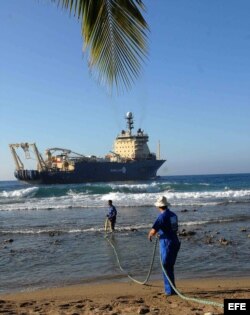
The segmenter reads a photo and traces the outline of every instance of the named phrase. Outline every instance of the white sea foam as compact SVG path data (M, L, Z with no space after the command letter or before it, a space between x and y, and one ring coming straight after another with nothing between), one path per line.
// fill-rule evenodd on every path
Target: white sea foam
M131 207L140 206L153 206L157 198L162 195L165 195L173 206L186 206L211 205L227 203L246 202L250 202L250 190L232 190L207 192L182 192L166 191L158 193L134 193L112 192L105 194L88 194L84 192L79 193L71 190L67 195L58 197L36 198L23 198L26 196L30 196L36 193L38 187L34 187L11 192L8 192L5 198L17 198L18 202L12 202L8 204L0 204L0 210L46 210L57 209L80 208L97 208L106 207L109 199L113 200L117 206ZM21 197L22 202L19 201Z
M107 184L107 186L111 188L113 190L123 191L125 190L136 193L142 192L146 192L148 193L152 192L153 193L162 191L163 187L156 182L153 182L149 184L119 184L115 183ZM167 184L168 183L164 183L165 188ZM170 189L170 186L169 187Z
M96 227L84 228L62 228L54 230L55 229L50 229L46 228L42 229L40 228L26 229L19 229L3 230L2 229L1 234L22 234L26 235L41 234L53 234L58 235L67 233L71 234L86 233L105 232L105 230L103 226L94 226ZM144 229L149 229L151 226L151 224L139 224L141 225L130 226L132 225L126 226L122 226L116 227L116 231L123 232Z
M75 234L88 233L105 232L104 226L94 226L87 228L75 228L67 227L51 229L52 228L32 228L18 229L2 230L0 234L13 234L11 235L17 234L28 235L47 234L51 234L51 236L56 236L62 234ZM200 225L215 224L226 223L231 222L235 222L235 218L228 219L208 220L202 220L182 222L179 223L179 227L183 227L188 226L188 227ZM150 229L152 225L150 224L136 224L134 225L120 225L116 227L116 232L128 232L132 231L133 232L139 230Z
M234 222L237 220L234 218L230 218L232 219L225 219L209 220L194 221L182 222L178 224L181 226L187 226L204 225L208 224L221 223Z
M37 192L39 188L37 187L30 187L28 188L22 189L11 191L6 191L0 192L0 198L17 198L32 197Z

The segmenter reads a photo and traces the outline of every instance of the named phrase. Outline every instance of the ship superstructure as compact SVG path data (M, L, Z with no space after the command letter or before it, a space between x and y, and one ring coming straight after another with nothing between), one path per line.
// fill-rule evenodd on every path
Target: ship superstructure
M120 134L116 138L114 145L114 149L113 154L111 157L111 161L126 160L139 160L156 159L155 155L151 153L148 147L147 143L149 138L147 134L140 128L138 129L136 134L132 134L132 129L134 128L133 115L131 112L128 112L126 116L127 122L127 130L122 130Z
M53 184L59 184L93 182L119 181L142 180L155 178L158 169L166 160L157 159L155 154L150 152L147 143L149 138L147 134L139 128L136 134L131 133L134 127L133 115L130 111L126 114L127 126L127 130L122 130L115 140L113 150L103 158L92 156L87 156L76 153L68 149L58 148L51 148L46 150L44 159L39 152L35 143L9 144L13 156L16 167L15 176L17 179L32 183ZM32 151L37 163L36 169L29 169L25 168L23 163L17 152L19 148L23 149L26 159L30 159Z

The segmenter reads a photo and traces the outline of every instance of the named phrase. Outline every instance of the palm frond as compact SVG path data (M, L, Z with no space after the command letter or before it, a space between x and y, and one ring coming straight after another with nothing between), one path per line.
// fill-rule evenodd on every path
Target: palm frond
M141 70L141 66L147 54L147 38L148 26L141 12L145 10L142 0L51 0L75 15L82 23L82 34L84 42L84 51L87 51L89 56L89 66L92 72L98 79L102 83L112 88L115 85L118 89L124 86L129 89L132 83L139 75Z

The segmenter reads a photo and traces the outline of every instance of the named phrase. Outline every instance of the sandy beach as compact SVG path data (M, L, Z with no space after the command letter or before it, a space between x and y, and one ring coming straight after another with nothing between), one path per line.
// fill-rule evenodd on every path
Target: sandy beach
M208 305L204 305L193 302L185 301L177 296L166 297L163 293L163 285L162 281L155 281L143 286L130 282L117 282L101 284L93 284L75 285L57 288L51 288L29 292L20 292L12 294L0 295L0 314L49 314L53 315L60 314L70 315L91 314L111 315L122 314L155 314L184 315L189 314L202 315L207 313L211 315L216 315L223 314L223 309ZM177 285L180 292L186 296L215 301L222 304L225 298L250 298L250 278L232 278L230 279L193 279L177 281Z

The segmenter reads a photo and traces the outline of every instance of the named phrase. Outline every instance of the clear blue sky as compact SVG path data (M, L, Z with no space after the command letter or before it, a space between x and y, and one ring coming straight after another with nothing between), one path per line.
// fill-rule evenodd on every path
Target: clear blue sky
M8 148L8 143L29 142L36 142L42 154L47 147L65 147L84 154L104 155L112 149L113 141L115 137L125 125L124 114L131 110L135 116L135 126L146 130L150 137L149 146L152 151L156 151L157 141L161 140L161 155L168 160L159 174L173 175L250 172L250 0L145 0L147 8L146 18L150 26L149 43L150 52L140 78L130 91L119 96L115 95L111 96L91 76L87 67L86 57L82 54L82 41L79 22L65 11L60 10L48 0L9 0L0 2L0 176L0 180L13 179L14 164Z

